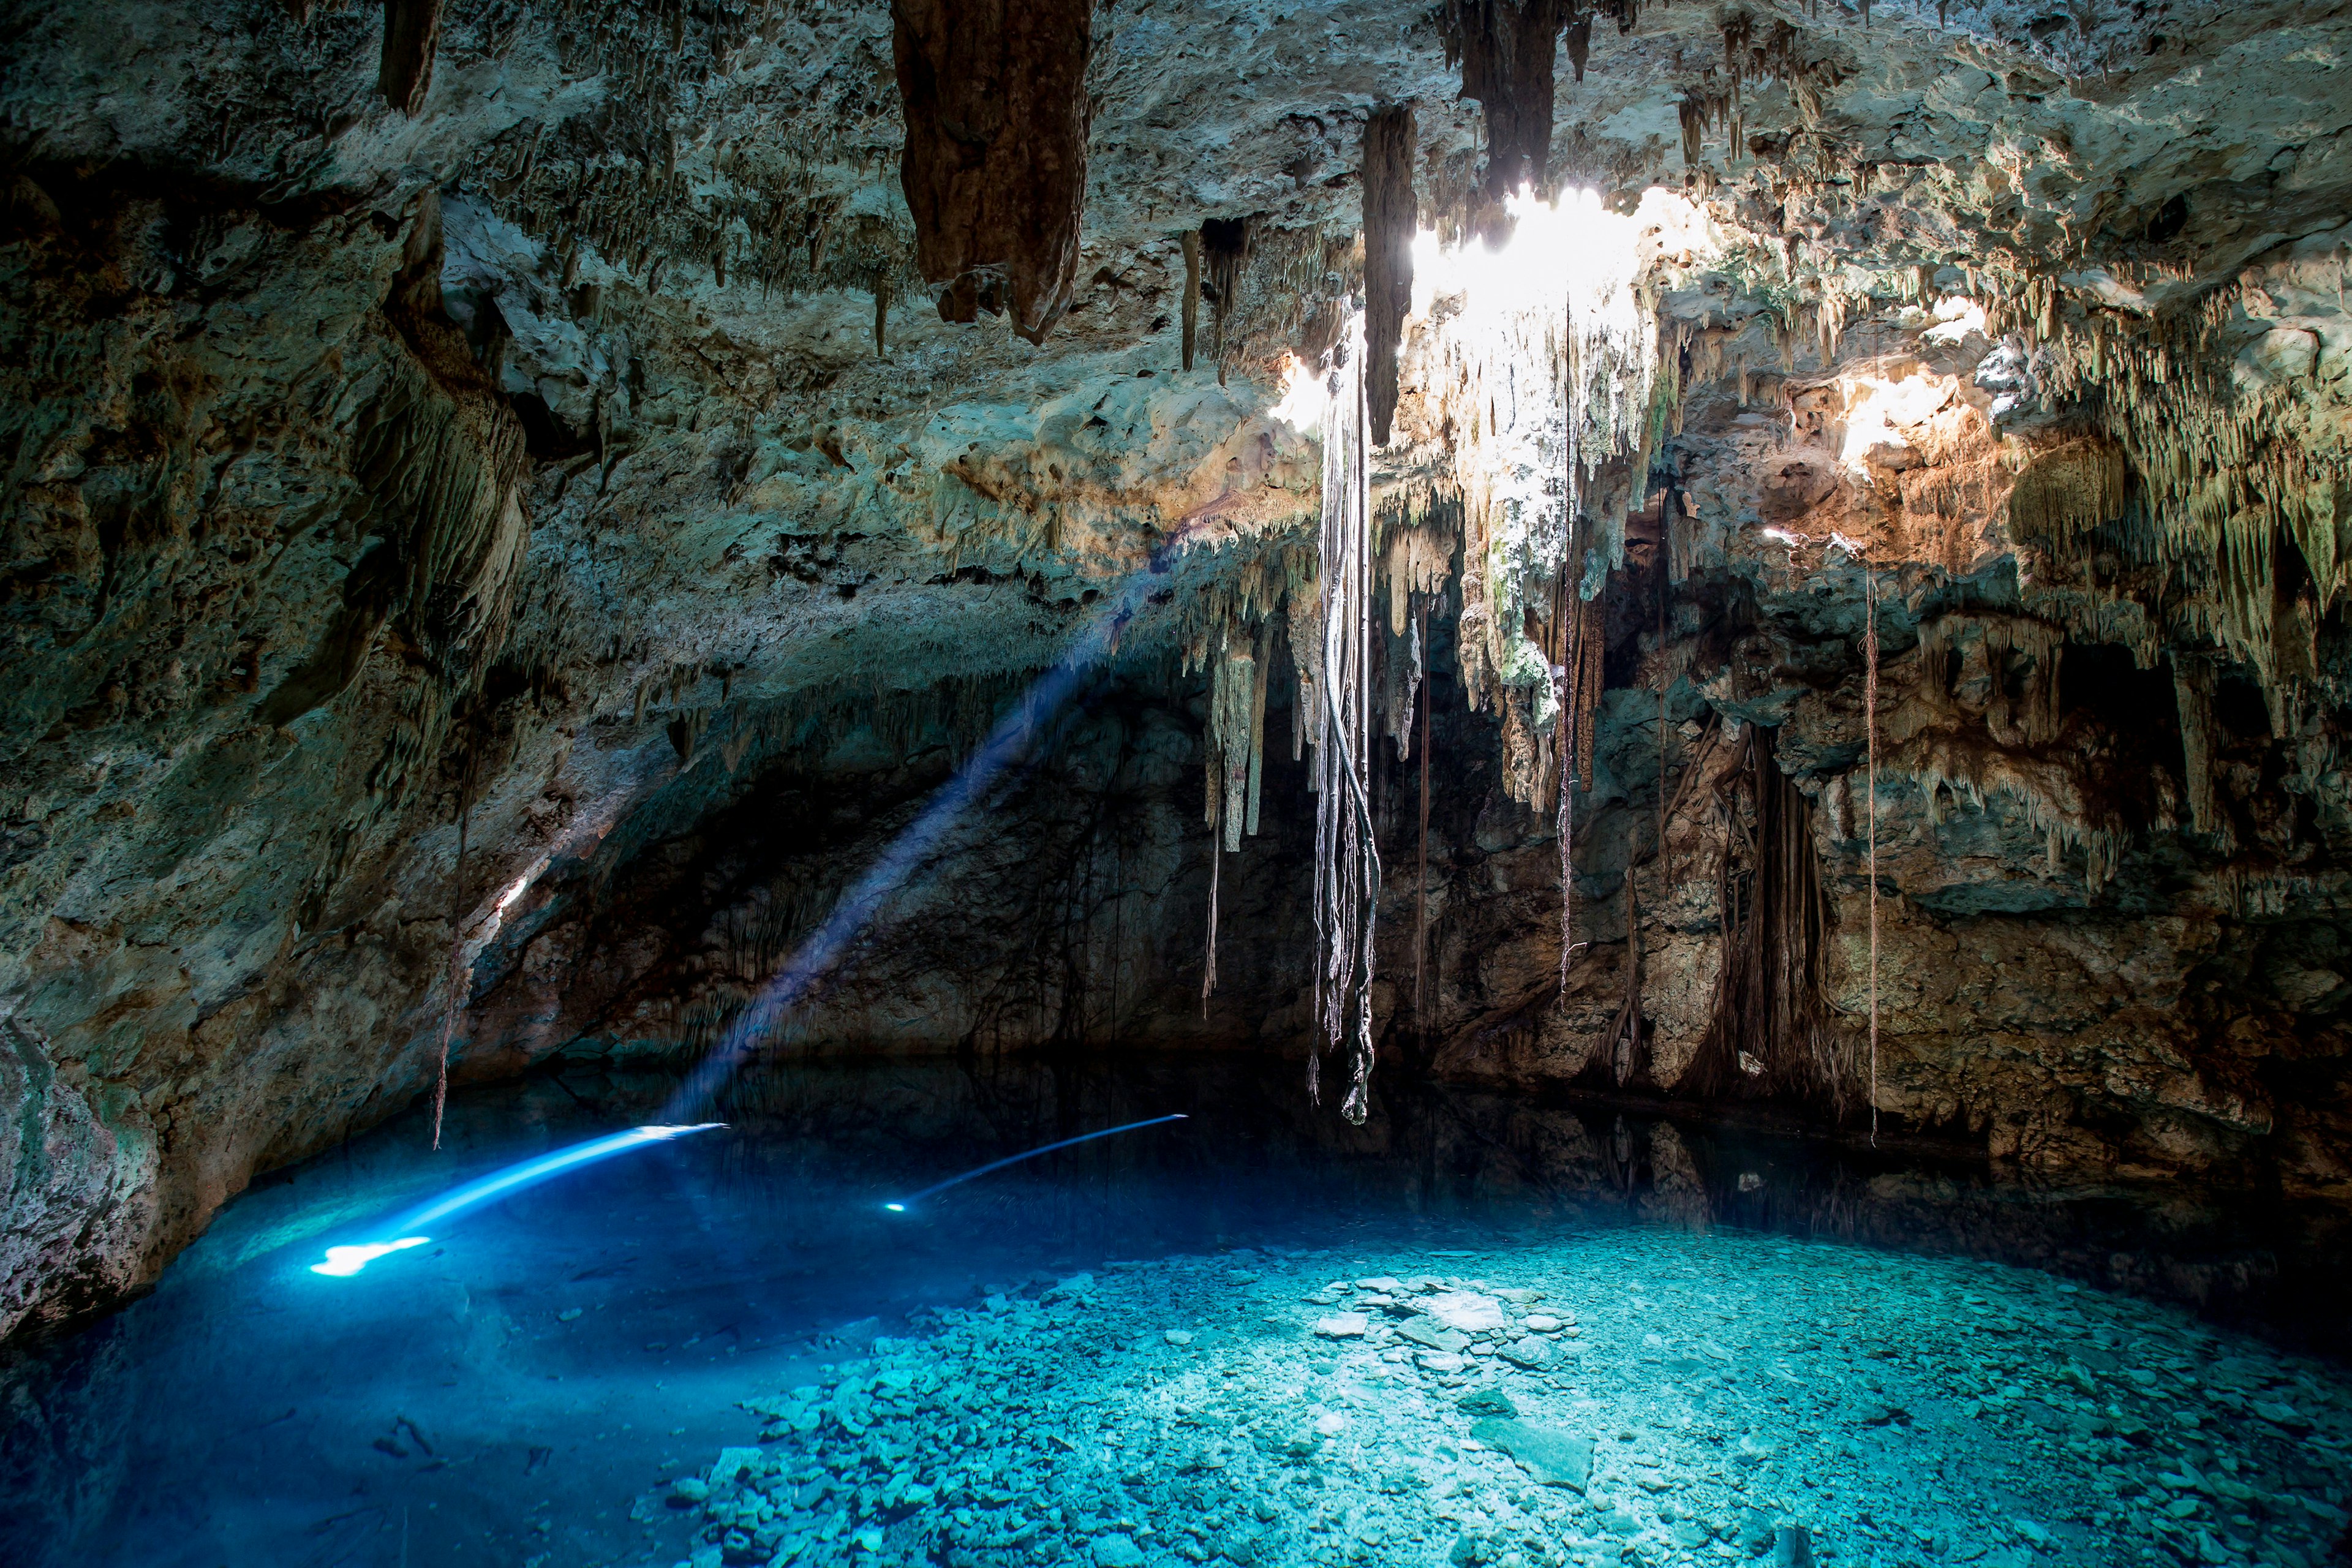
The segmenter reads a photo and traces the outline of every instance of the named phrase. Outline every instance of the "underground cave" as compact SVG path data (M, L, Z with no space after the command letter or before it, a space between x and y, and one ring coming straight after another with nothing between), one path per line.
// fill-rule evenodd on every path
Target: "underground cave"
M29 1568L2032 1568L2352 1565L2352 0L16 0L0 31L0 1561Z

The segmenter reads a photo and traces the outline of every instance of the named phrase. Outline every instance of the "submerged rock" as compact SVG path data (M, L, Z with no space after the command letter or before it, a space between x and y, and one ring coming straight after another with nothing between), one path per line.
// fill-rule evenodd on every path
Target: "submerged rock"
M1590 1479L1595 1446L1592 1439L1537 1423L1509 1418L1491 1418L1479 1421L1472 1429L1473 1436L1515 1458L1539 1483L1584 1490Z
M1097 1568L1139 1568L1146 1560L1144 1552L1130 1537L1124 1534L1107 1534L1096 1537L1092 1542L1092 1559Z
M829 1402L869 1408L862 1434L836 1422L721 1455L703 1496L711 1521L785 1552L795 1540L975 1568L1046 1561L1278 1568L1320 1561L1336 1531L1404 1563L1433 1558L1538 1568L1588 1540L1670 1563L1728 1549L1785 1565L1895 1559L1923 1540L1999 1542L1981 1559L2094 1551L2074 1524L2114 1500L2089 1479L2135 1450L2107 1438L2106 1464L2077 1473L2050 1462L2043 1429L1949 1415L1952 1386L1992 1382L2010 1410L2073 1399L2069 1354L2026 1358L1960 1299L1972 1294L2053 1349L2091 1349L2090 1329L2143 1346L2154 1365L2190 1360L2164 1313L2126 1301L2066 1295L2043 1277L1852 1248L1791 1248L1769 1238L1643 1233L1580 1237L1570 1253L1535 1244L1481 1264L1502 1281L1483 1295L1578 1283L1595 1344L1570 1385L1549 1374L1447 1394L1443 1379L1468 1371L1457 1353L1419 1351L1451 1370L1421 1375L1363 1334L1322 1340L1307 1363L1296 1318L1235 1311L1237 1287L1216 1261L1179 1259L1122 1269L1097 1286L1100 1310L1019 1321L1013 1307L940 1312L927 1341L877 1340L874 1360L842 1367ZM2336 1456L2352 1437L2352 1405L2314 1380L2294 1384L2307 1436L2235 1411L2233 1386L2287 1387L2270 1352L2250 1352L2245 1373L2200 1385L2118 1388L2114 1402L2179 1430L2190 1405L2212 1410L2212 1462L2174 1455L2140 1482L2155 1493L2100 1529L2125 1556L2199 1529L2236 1542L2249 1563L2316 1558L2344 1523L2337 1500L2279 1504L2239 1526L2215 1504L2287 1497L2305 1443ZM1737 1290L1752 1296L1736 1321L1711 1318L1703 1356L1674 1356L1645 1346L1656 1324L1691 1319ZM1309 1255L1264 1267L1276 1300L1305 1294L1338 1260ZM1226 1324L1173 1355L1165 1335L1112 1329L1159 1315ZM1725 1368L1727 1357L1773 1367L1769 1375L1696 1390L1690 1366ZM1409 1279L1430 1256L1402 1248L1360 1259ZM1833 1296L1847 1323L1840 1336L1820 1334L1811 1308ZM1799 1524L1825 1498L1852 1511L1851 1524ZM761 1413L796 1409L805 1391L745 1402ZM1909 1426L1870 1424L1889 1407L1914 1412Z

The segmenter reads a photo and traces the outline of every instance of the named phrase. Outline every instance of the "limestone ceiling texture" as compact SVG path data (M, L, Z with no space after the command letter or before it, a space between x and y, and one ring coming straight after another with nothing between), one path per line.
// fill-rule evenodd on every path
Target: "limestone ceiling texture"
M2263 1170L2301 1190L2344 1190L2352 1144L2337 1010L2352 994L2341 909L2352 447L2352 5L1307 5L1118 2L1093 7L1083 96L1006 111L1085 132L1081 225L1038 274L956 292L908 213L892 10L880 3L451 0L438 10L331 2L30 3L1 34L0 423L8 431L0 742L1 1326L58 1318L138 1287L257 1170L325 1145L429 1088L446 1026L461 1073L709 1037L999 710L1155 552L1166 576L1126 628L1119 666L1043 767L945 842L806 1035L845 1044L1304 1043L1303 784L1270 759L1267 837L1226 871L1224 929L1248 938L1200 1016L1202 665L1313 578L1318 446L1273 414L1286 353L1320 353L1362 276L1362 137L1375 112L1411 107L1413 205L1449 237L1486 226L1487 113L1463 95L1465 31L1541 15L1554 76L1547 177L1630 209L1654 184L1696 202L1713 249L1659 257L1649 277L1674 423L1612 521L1625 551L1603 594L1580 880L1592 948L1557 1004L1557 859L1526 722L1466 702L1450 610L1438 616L1429 996L1413 997L1415 902L1397 873L1383 910L1381 1026L1441 1071L1527 1081L1591 1075L1671 1093L1706 1055L1761 794L1786 776L1823 893L1820 1028L1851 1068L1864 1002L1861 574L1835 531L1877 563L1881 621L1882 1109L1901 1127L2091 1169ZM1381 498L1447 552L1449 426L1427 321L1405 327L1398 435L1374 473ZM1412 860L1411 768L1389 754L1381 795L1391 868ZM1778 727L1763 773L1733 721Z

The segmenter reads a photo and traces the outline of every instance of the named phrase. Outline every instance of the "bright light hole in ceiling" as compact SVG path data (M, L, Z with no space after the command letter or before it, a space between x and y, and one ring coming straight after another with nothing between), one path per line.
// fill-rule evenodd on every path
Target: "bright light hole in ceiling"
M1934 313L1939 324L1926 331L1922 335L1929 342L1958 344L1972 333L1984 334L1989 320L1982 306L1964 297L1949 296L1938 301Z
M1323 377L1310 365L1294 354L1286 354L1283 361L1284 395L1270 412L1273 417L1283 421L1302 435L1318 430L1327 394Z
M1908 448L1910 443L1904 431L1923 426L1949 402L1956 387L1951 379L1917 370L1896 382L1861 377L1847 383L1849 405L1840 455L1841 461L1853 474L1865 474L1869 453L1879 447Z

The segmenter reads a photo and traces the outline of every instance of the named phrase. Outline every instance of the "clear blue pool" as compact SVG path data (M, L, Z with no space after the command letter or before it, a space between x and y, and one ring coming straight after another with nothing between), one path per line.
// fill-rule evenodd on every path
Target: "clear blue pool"
M771 1070L740 1088L723 1132L635 1151L489 1206L347 1279L311 1273L326 1248L451 1184L650 1116L669 1082L578 1070L458 1096L439 1156L415 1115L256 1184L141 1301L72 1335L16 1350L0 1374L0 1561L14 1564L622 1564L928 1562L948 1568L1315 1562L1497 1564L1811 1560L1895 1563L2329 1562L2352 1505L2340 1217L2237 1196L2031 1190L1968 1166L1647 1120L1605 1107L1402 1092L1360 1131L1307 1108L1286 1070L1149 1060L1118 1068L905 1063ZM1179 1110L1192 1119L1073 1148L952 1189L901 1216L882 1205L972 1164L1074 1133ZM1547 1470L1543 1454L1584 1453L1581 1485Z

